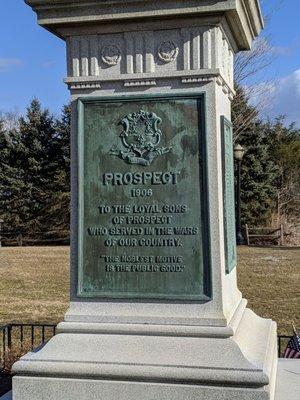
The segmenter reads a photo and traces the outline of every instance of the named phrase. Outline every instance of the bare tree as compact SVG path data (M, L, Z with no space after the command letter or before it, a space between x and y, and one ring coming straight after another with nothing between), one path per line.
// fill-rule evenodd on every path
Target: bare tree
M239 136L250 127L254 119L258 116L263 116L271 105L275 90L276 85L276 81L275 77L266 76L264 73L272 64L276 58L277 54L276 49L271 44L269 35L259 36L255 41L251 50L238 53L235 58L234 69L234 74L236 93L232 107L233 110L234 140L238 140ZM285 0L261 0L263 10L266 27L275 13L285 4ZM250 107L244 107L245 101Z
M270 66L274 60L274 52L270 44L270 40L266 37L258 37L254 42L252 49L249 51L244 51L237 54L235 58L234 69L234 75L236 84L241 85L251 82L263 70Z
M5 130L10 131L8 130L16 129L19 127L19 123L20 113L17 108L16 108L11 111L6 112L0 111L0 118L3 122L3 126Z
M234 66L234 72L236 95L233 101L232 107L233 123L235 129L234 136L235 142L243 132L249 128L255 118L262 114L267 112L268 108L272 102L272 96L274 92L275 83L275 79L266 78L263 73L272 63L275 59L276 55L267 37L260 37L255 41L252 50L241 52L236 56ZM244 106L246 102L247 107Z

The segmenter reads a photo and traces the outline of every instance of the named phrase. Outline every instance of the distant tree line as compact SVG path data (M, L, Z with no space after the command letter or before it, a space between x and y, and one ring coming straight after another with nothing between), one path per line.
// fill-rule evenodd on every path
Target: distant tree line
M4 229L21 233L24 238L39 239L53 239L69 237L70 190L70 106L64 106L60 117L54 117L47 109L43 109L39 101L35 98L27 109L26 115L17 118L14 114L3 115L0 121L0 216L4 221ZM272 224L276 225L287 220L292 221L299 217L300 168L300 130L293 125L286 127L284 117L280 117L273 121L262 121L259 117L258 108L249 104L249 99L244 89L236 84L237 95L233 103L233 112L232 117L234 128L235 141L241 144L246 150L242 165L242 222L257 226ZM241 127L241 121L248 121Z

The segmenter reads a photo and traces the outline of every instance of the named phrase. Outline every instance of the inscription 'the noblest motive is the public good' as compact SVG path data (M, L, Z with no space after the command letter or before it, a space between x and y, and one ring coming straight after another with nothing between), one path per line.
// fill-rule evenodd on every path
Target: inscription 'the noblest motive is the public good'
M129 298L133 297L198 299L205 296L205 274L204 270L202 204L202 167L201 163L199 121L200 116L199 101L188 99L170 101L166 100L136 102L112 103L93 102L85 104L84 123L84 136L83 189L82 229L79 233L82 248L79 268L79 295ZM138 106L138 111L130 111Z

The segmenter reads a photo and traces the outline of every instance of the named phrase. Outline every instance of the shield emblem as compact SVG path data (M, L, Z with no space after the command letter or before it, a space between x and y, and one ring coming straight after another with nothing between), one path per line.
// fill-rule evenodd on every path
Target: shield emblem
M123 118L120 123L124 127L120 137L125 150L111 149L111 154L116 156L122 159L129 164L150 165L157 156L168 153L171 149L171 147L167 148L162 147L158 148L161 139L162 133L158 127L162 120L154 113L150 113L140 110L140 111L130 114Z

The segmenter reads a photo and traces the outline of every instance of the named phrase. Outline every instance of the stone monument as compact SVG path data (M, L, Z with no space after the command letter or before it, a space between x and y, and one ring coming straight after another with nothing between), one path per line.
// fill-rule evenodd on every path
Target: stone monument
M258 0L142 0L26 0L37 14L39 24L67 42L67 83L72 95L72 139L71 303L64 320L58 327L59 333L42 348L25 356L14 365L13 400L83 400L158 400L184 399L197 400L273 400L277 360L276 327L274 322L260 318L247 308L236 283L236 255L234 213L231 102L234 95L233 80L233 59L236 51L248 49L263 26Z

